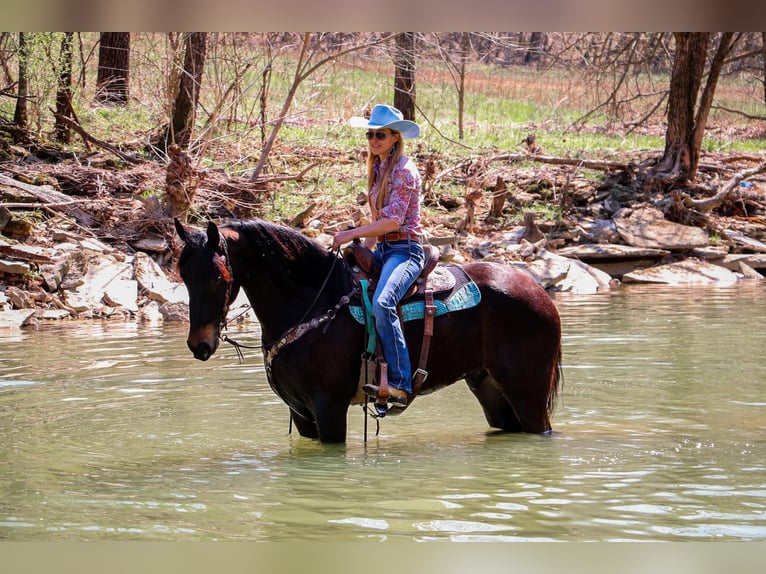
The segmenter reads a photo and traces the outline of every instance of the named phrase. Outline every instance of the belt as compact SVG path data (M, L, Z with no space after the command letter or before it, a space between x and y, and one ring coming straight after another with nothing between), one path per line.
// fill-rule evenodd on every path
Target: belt
M404 233L397 232L388 233L377 237L378 241L383 242L392 242L405 240L412 241L419 243L422 243L422 235L413 234L408 232Z

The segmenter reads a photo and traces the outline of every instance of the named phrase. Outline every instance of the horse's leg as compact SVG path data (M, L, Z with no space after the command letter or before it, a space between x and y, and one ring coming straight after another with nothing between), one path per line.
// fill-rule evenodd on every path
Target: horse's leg
M318 431L318 438L323 443L341 443L345 442L347 429L347 411L349 406L347 402L339 401L337 397L329 397L325 395L315 396L314 405L314 414Z
M297 429L300 436L307 438L317 439L319 435L315 419L304 416L292 409L290 409L293 424L294 424Z
M502 395L512 407L524 432L541 434L551 430L549 411L549 404L554 366L548 367L544 363L531 360L522 360L511 363L505 361L502 365L492 370L492 377Z
M484 370L479 370L466 375L466 381L470 389L480 403L489 426L510 432L519 432L523 430L522 426L512 406L505 398L490 375Z

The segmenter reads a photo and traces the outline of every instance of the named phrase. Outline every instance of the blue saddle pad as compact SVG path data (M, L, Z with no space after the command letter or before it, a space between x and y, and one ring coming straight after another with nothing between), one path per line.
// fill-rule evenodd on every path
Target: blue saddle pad
M435 300L436 312L435 316L439 316L451 312L468 309L477 306L481 300L481 293L475 282L470 281L452 293L448 299L444 300ZM421 300L403 304L401 307L402 317L405 322L413 320L422 319L425 317L425 302ZM349 309L355 320L361 324L365 325L364 309L360 306L350 304Z

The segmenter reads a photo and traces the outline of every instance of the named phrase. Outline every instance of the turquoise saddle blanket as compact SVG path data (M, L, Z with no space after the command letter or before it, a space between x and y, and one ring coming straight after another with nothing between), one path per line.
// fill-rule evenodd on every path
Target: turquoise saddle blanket
M444 300L439 300L435 298L434 303L436 310L435 316L443 315L451 312L468 309L477 306L481 300L481 293L475 282L469 281L460 288L449 294L448 298ZM425 316L425 303L421 300L401 304L402 319L406 322L412 320L423 319ZM365 325L365 311L362 306L350 305L349 308L351 313L355 320L361 324Z

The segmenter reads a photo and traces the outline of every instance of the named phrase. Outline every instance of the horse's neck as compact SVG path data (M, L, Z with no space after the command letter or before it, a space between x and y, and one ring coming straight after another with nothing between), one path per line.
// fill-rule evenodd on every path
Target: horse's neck
M297 281L296 277L306 278L308 274L290 269L305 264L299 258L289 262L279 259L279 255L266 256L261 250L243 239L229 243L232 268L235 280L244 290L262 327L264 339L277 337L303 319L319 293L327 272L321 271L307 283ZM326 311L322 306L327 304L323 301L318 301L311 309L310 316Z

